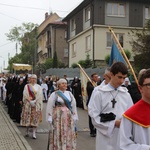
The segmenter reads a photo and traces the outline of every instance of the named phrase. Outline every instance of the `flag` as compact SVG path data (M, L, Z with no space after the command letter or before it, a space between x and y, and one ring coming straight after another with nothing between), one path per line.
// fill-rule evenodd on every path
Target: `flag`
M114 41L113 41L112 45L110 58L109 62L109 66L111 66L114 62L118 62L118 61L122 62L126 64L125 60L124 59L119 50Z
M86 107L87 99L87 93L86 88L88 80L88 79L85 75L81 69L80 70L80 75L81 85L81 89L83 102L83 106L86 111L87 109L87 105Z

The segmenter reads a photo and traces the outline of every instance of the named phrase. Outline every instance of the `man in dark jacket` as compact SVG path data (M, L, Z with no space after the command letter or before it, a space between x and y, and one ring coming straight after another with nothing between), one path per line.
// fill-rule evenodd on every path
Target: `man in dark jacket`
M91 80L92 82L89 81L87 84L87 88L85 89L87 89L87 93L88 97L87 104L88 106L88 102L89 103L92 92L94 89L95 85L97 85L98 77L99 76L95 73L94 72L91 76ZM96 130L93 125L91 119L90 115L89 117L89 121L90 135L91 137L95 137L96 135Z

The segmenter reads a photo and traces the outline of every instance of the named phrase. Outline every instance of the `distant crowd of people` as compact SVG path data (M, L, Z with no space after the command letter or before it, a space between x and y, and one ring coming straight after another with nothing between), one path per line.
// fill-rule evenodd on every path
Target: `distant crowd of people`
M90 81L88 81L86 86L87 94L87 102L90 134L91 137L96 137L96 150L101 150L105 149L110 150L122 150L137 149L150 150L150 140L148 135L150 131L149 128L149 115L148 115L150 104L150 69L142 69L139 73L138 77L139 85L136 84L135 81L131 81L129 76L127 67L121 62L115 62L110 68L106 68L102 79L97 73L92 73ZM43 101L46 103L46 120L50 126L48 145L48 150L56 149L57 150L76 150L76 130L77 132L76 122L78 119L77 107L84 109L82 96L81 81L79 77L74 77L73 81L69 85L66 74L62 79L54 75L47 76L43 78L33 74L19 75L9 74L5 75L0 73L0 94L1 100L8 106L8 114L13 121L18 123L22 126L26 127L26 137L30 136L29 131L32 127L32 138L36 140L36 131L39 124L42 120Z

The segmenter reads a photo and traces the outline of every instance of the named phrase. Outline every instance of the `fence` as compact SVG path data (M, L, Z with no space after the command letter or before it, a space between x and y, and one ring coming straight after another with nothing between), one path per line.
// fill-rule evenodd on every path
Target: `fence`
M80 77L80 69L78 68L51 68L47 70L46 69L46 73L40 75L43 77L51 75L55 75L61 78L62 77L65 75L67 75L67 77L76 77L74 76ZM90 78L91 74L96 73L100 76L103 77L104 72L106 68L101 68L103 69L97 68L86 68L88 69L84 69L84 70Z

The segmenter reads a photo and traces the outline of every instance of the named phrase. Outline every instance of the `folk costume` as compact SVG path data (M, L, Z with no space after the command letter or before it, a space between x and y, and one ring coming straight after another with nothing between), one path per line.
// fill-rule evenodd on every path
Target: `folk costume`
M27 126L26 127L30 126L37 127L39 123L40 119L41 112L43 107L43 95L41 86L37 84L32 85L30 84L26 84L23 93L23 105L21 117L21 123L19 123L23 126ZM35 105L31 105L31 104L27 99L27 97L32 97L32 100L30 100L35 102Z
M122 115L129 107L133 105L132 100L126 88L124 87L119 86L117 89L115 89L108 83L107 85L103 86L97 90L90 101L92 101L92 107L88 107L89 111L88 112L92 119L93 124L97 130L96 143L96 150L105 150L103 149L110 150L116 150L117 148L117 140L119 129L120 128L115 127L115 122L116 120L120 120L122 119Z
M141 100L137 102L137 103L124 113L122 120L122 123L120 127L120 136L119 141L120 139L119 146L120 146L119 150L149 150L150 148L150 114L150 104L146 103L145 101L141 99Z
M53 92L48 100L46 115L46 117L47 119L49 115L52 116L52 120L53 131L48 133L50 138L49 137L48 149L51 150L76 150L76 142L75 125L75 121L79 119L78 118L76 106L76 102L74 97L70 91L66 91L68 90L61 92L63 91L58 90L58 91Z

